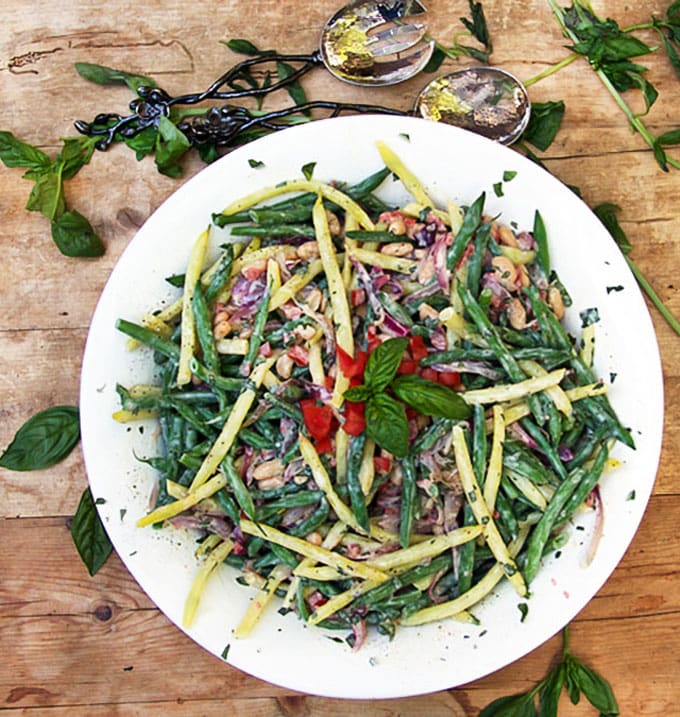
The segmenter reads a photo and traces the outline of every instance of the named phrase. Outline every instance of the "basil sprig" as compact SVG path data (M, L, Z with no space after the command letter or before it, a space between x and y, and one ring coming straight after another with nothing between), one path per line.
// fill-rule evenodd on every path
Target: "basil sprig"
M104 244L87 219L76 211L69 211L64 196L64 181L73 177L91 158L96 140L90 137L69 138L64 140L62 150L54 160L40 150L14 137L11 132L0 131L0 158L6 166L26 168L23 178L35 182L26 205L26 210L39 212L50 220L52 237L62 254L71 257L96 257L104 254Z
M392 338L378 345L369 355L364 372L364 383L346 390L343 397L348 401L365 402L366 432L377 444L397 457L405 457L408 452L409 427L404 403L425 415L455 419L462 419L470 416L470 409L459 394L448 387L416 375L396 375L408 343L406 338Z
M54 406L39 412L30 418L20 427L11 443L0 457L0 466L13 471L29 471L47 468L63 460L71 451L77 443L80 437L78 408L70 406Z
M566 689L572 703L577 705L582 694L595 709L599 710L601 717L615 717L620 714L617 702L610 685L603 677L586 665L569 651L568 626L563 630L563 646L561 660L540 682L527 692L498 698L481 710L478 717L546 717L558 717L558 705L562 689ZM538 695L538 709L534 702Z
M71 522L71 533L74 544L91 577L104 565L112 550L112 545L101 521L89 487L82 494L76 513Z

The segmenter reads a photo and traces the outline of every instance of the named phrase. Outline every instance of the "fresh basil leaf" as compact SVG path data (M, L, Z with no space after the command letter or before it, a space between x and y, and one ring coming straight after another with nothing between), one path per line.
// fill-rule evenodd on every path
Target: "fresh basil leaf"
M562 663L549 674L539 692L539 717L558 717L558 706L561 693L565 678L566 667Z
M62 149L56 160L61 166L61 173L62 179L70 179L85 165L90 161L95 148L96 138L92 137L77 137L64 139Z
M349 388L344 392L343 397L347 400L353 402L359 402L366 401L373 394L373 390L369 387L365 385L361 385Z
M490 38L482 4L481 2L474 2L474 0L469 0L469 5L471 16L471 20L463 17L459 18L461 22L477 41L483 45L490 54L492 50L492 43Z
M236 53L252 56L260 54L261 51L250 41L243 39L231 39L223 43L231 50Z
M547 150L554 140L556 135L560 128L565 110L565 105L563 100L532 103L531 114L529 122L521 137L524 141L528 142L542 151Z
M529 692L516 695L502 697L495 700L480 711L478 717L537 717L537 713L534 701L533 693Z
M517 171L509 170L505 170L503 174L503 181L508 182L513 180L517 175Z
M176 274L165 277L165 281L174 287L181 288L184 286L185 280L185 274Z
M157 87L156 81L146 76L91 63L77 62L75 68L79 75L89 81L101 85L125 85L136 94L140 86Z
M302 166L301 170L304 177L308 180L312 180L314 170L317 162L311 162Z
M447 386L435 382L417 375L403 375L397 377L391 384L391 388L398 398L424 415L452 419L463 419L471 416L471 409L465 402L461 395L457 393Z
M285 88L293 101L296 105L301 105L307 102L306 94L302 86L298 80L295 80L288 83ZM276 65L279 81L283 81L285 80L295 73L295 69L289 64L282 62L277 62ZM305 110L302 114L309 115L309 110Z
M408 340L404 338L392 338L381 343L370 353L365 367L364 378L365 384L375 391L382 391L388 386L395 376L398 368L408 344Z
M0 160L8 167L26 167L39 172L48 170L51 164L49 156L37 148L14 137L12 133L7 131L0 131Z
M502 182L498 182L493 184L493 189L496 196L500 198L500 197L504 196L503 186Z
M248 163L251 168L261 168L265 167L265 163L259 160L252 159L248 159Z
M652 148L654 157L657 163L663 171L668 172L668 163L667 156L665 152L659 142L655 139L652 144Z
M619 206L612 203L603 203L594 207L593 211L608 231L624 254L628 254L632 249L632 245L620 225L616 215L621 209Z
M124 143L136 153L136 159L139 161L145 157L151 155L155 150L158 132L155 127L150 126L145 128L134 136L125 138Z
M620 714L617 702L610 685L603 677L572 656L570 657L570 671L575 682L583 694L593 706L600 711L602 717L614 717Z
M676 129L665 133L661 135L656 139L658 143L663 146L676 145L680 144L680 129Z
M580 690L573 676L571 667L569 662L566 663L565 678L565 686L570 700L575 706L579 703L581 694Z
M489 63L489 51L484 51L477 48L459 43L457 47L461 50L467 55L480 62L485 63Z
M105 246L87 219L77 211L73 210L63 213L51 221L51 228L52 238L62 254L71 257L95 257L102 256L105 252Z
M52 170L39 175L36 179L25 208L29 211L37 211L50 219L61 214L65 211L65 203L63 195L61 176Z
M182 170L179 160L190 148L190 143L187 137L175 126L171 120L166 117L162 116L159 122L155 150L155 162L160 173L175 178L181 175Z
M372 396L367 400L365 409L366 425L366 433L371 438L381 447L398 457L404 457L409 451L409 426L404 406L384 392Z
M112 550L112 545L105 531L96 507L89 486L82 494L76 513L71 522L71 533L74 544L90 575L93 576L104 565Z
M446 58L446 54L439 47L435 46L432 54L427 64L422 70L427 73L432 73L437 71L440 67Z
M29 471L47 468L63 460L71 451L78 442L80 436L78 408L70 406L54 406L39 412L30 418L20 427L11 443L0 457L0 466L13 471Z

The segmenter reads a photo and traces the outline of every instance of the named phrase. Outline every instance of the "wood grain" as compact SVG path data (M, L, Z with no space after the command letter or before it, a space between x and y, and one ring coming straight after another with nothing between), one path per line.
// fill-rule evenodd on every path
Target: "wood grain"
M0 712L9 715L87 716L236 714L251 717L323 715L471 717L495 697L529 689L546 671L562 645L558 636L507 668L464 687L409 699L348 702L299 694L252 678L204 652L169 622L149 600L114 554L97 576L90 579L71 542L67 523L87 482L79 449L51 470L20 474L0 469ZM239 36L287 52L313 51L323 22L342 4L339 0L241 0L195 3L166 0L131 5L121 0L38 3L6 0L0 32L0 127L54 155L76 119L90 119L99 111L124 111L131 96L126 88L90 86L73 71L75 61L95 62L154 76L171 94L201 89L238 58L221 41ZM81 359L90 320L106 278L137 229L180 183L158 174L151 160L139 162L120 145L96 156L66 187L68 203L89 218L108 248L98 260L68 261L53 246L45 218L24 210L30 187L19 171L0 167L0 357L0 448L8 444L18 427L33 413L52 404L77 404ZM680 624L679 542L680 494L676 475L680 456L680 340L653 310L664 373L666 400L664 442L655 490L639 530L618 568L570 627L573 650L612 682L623 715L657 717L680 715L678 628ZM543 158L548 169L566 183L578 186L589 205L612 201L621 207L620 220L633 244L633 258L677 317L680 313L680 172L661 173L640 137L632 134L609 94L582 61L531 87L534 101L564 99L567 108L561 133ZM546 2L518 3L484 0L494 47L493 61L526 80L566 56L565 44ZM421 76L399 86L377 90L343 85L318 68L304 81L309 97L379 103L406 110L428 78ZM661 96L645 121L656 134L680 125L680 84L660 52L644 59ZM469 10L464 0L428 0L430 32L447 45L460 27L458 18ZM627 26L664 11L665 0L598 0L595 9ZM589 707L562 701L560 716L594 715ZM203 166L195 157L186 163L185 178ZM288 102L283 96L267 102L272 108Z

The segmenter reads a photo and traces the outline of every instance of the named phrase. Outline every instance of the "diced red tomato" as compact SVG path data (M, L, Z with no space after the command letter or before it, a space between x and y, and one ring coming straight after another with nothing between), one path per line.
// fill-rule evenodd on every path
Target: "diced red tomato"
M424 368L420 373L421 377L433 381L437 381L438 377L438 372L431 368Z
M377 331L376 326L372 324L367 327L366 332L367 347L369 352L373 351L381 342L377 337Z
M307 399L300 401L300 403L305 425L311 437L319 441L323 439L327 439L329 435L333 418L333 413L331 407L326 405L317 405L314 399Z
M428 350L421 335L412 335L409 339L409 347L411 355L414 360L419 361L428 355Z
M315 439L315 446L317 453L322 454L327 454L333 452L333 445L329 436L319 439Z
M287 350L288 355L293 361L296 365L301 366L307 366L309 361L309 355L307 349L299 345L295 345Z
M319 591L315 589L307 598L307 603L313 610L319 607L327 602L328 598Z
M379 473L387 473L391 470L392 464L392 459L386 456L374 456L373 460L375 469Z
M352 289L350 293L350 302L352 307L357 307L365 303L366 299L366 293L364 289Z
M411 359L406 359L401 361L397 370L397 373L401 375L409 375L417 373L418 369L418 361Z
M461 383L460 374L457 372L453 372L443 371L439 372L437 380L440 384L454 388L454 387L458 387Z
M353 436L358 436L366 429L365 410L365 404L361 402L357 402L345 401L344 414L345 421L342 427L346 433Z
M343 374L349 378L358 377L362 377L364 371L368 356L367 352L362 350L356 350L356 357L352 357L338 345L337 350L338 364Z

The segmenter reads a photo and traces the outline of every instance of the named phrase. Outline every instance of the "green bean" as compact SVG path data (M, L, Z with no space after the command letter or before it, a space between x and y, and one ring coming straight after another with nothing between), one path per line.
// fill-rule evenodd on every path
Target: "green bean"
M260 490L256 489L250 492L254 500L263 500L265 501L277 499L285 495L301 491L305 489L304 486L295 483L291 481L279 487L265 490Z
M486 222L476 230L474 242L474 250L467 262L467 287L473 296L477 297L479 293L480 282L484 257L486 252L487 244L490 233L490 224Z
M390 296L384 292L378 292L377 295L380 302L387 312L395 319L408 327L413 327L414 322L407 310Z
M248 428L242 427L238 433L238 439L248 445L259 450L267 450L275 448L275 443L261 434L254 431Z
M521 444L516 442L507 442L503 454L503 465L505 469L513 471L528 478L536 485L542 485L549 484L555 486L560 482L552 471L541 462L531 451Z
M366 593L355 600L353 605L373 609L378 605L393 596L395 592L429 575L433 575L443 570L451 569L452 559L451 551L447 552L432 559L429 563L416 566L384 582Z
M239 226L232 228L231 233L234 236L250 236L265 237L292 236L315 237L315 231L313 226L301 224L259 225L247 224L249 225Z
M228 454L221 462L220 466L228 482L230 488L238 504L249 519L256 521L256 511L253 499L234 464L231 454Z
M350 436L347 452L347 474L346 483L352 510L358 524L367 534L369 530L369 521L368 510L365 497L361 486L360 477L360 470L362 462L364 448L366 441L366 433L356 436Z
M537 246L536 261L537 265L543 272L546 278L550 276L550 260L547 234L544 222L540 213L537 209L534 216L533 237Z
M495 508L498 513L498 517L496 519L496 523L506 542L514 539L519 534L519 524L509 501L504 493L498 492L496 497Z
M280 409L284 414L293 419L299 424L302 424L303 420L302 412L299 408L288 401L270 392L266 392L264 395L265 400L269 401L270 404Z
M347 231L345 234L347 238L362 242L388 243L405 241L412 242L412 239L405 235L398 235L388 231L375 230L367 231L355 230L357 231Z
M190 425L196 430L207 437L216 437L216 432L211 426L206 423L206 419L193 407L189 403L183 402L176 402L170 399L165 403L174 410Z
M512 381L517 382L525 380L526 376L513 356L500 337L497 329L483 312L472 294L463 286L459 284L459 294L470 317L483 338L487 341L488 345L495 353L497 358Z
M240 371L241 375L246 376L250 374L254 362L258 354L261 345L263 341L264 329L269 313L269 301L271 293L271 285L268 281L267 287L262 298L261 303L257 311L253 322L252 331L248 345L248 350L241 366Z
M554 493L540 520L533 530L528 540L524 574L528 584L535 576L539 566L546 542L561 512L580 485L584 484L589 485L591 481L586 481L588 473L583 468L577 468L569 473L567 477ZM596 483L601 473L594 465L590 475L592 481L593 476ZM603 468L607 455L607 451L604 446L597 458L603 457L601 464ZM583 497L584 500L590 490ZM578 505L584 501L580 500Z
M473 408L472 454L472 464L478 483L483 486L485 477L487 458L487 436L486 429L485 410L482 405L477 404Z
M271 542L269 546L276 557L278 562L294 569L300 562L297 556L289 549Z
M572 469L585 463L609 433L609 427L606 423L602 423L594 428L594 430L586 430L582 436L580 441L575 445L572 457L569 463L569 468Z
M203 289L200 281L198 281L194 289L194 293L192 299L192 310L194 317L195 330L199 345L201 349L203 361L205 365L210 372L218 374L220 370L220 359L216 348L212 324L212 320Z
M154 331L145 327L123 319L118 319L115 323L115 327L122 332L141 343L150 347L161 354L171 359L175 360L179 360L179 346L172 341L161 336Z
M211 306L222 290L230 277L233 263L234 254L232 245L225 245L216 270L212 274L209 284L205 289L205 300Z
M221 488L215 495L217 501L234 525L238 525L241 517L240 509L234 500L225 489L227 488Z
M407 548L410 544L416 507L416 498L417 494L415 461L413 455L409 454L402 461L401 509L400 510L400 544L403 548Z
M609 452L607 445L602 445L591 467L587 471L585 476L567 502L563 507L557 519L558 525L561 525L572 517L573 513L580 507L595 487L599 480L608 460Z
M299 618L306 623L308 621L310 613L305 599L306 585L306 581L300 580L297 584L295 594L296 611Z
M224 391L240 391L244 384L244 378L238 378L221 376L211 372L194 357L190 361L190 367L191 371L198 379L214 389L220 389Z
M459 591L461 594L469 590L472 584L473 572L473 568L475 561L475 555L476 543L473 539L458 547L458 553L459 557L458 564L458 579ZM476 525L476 520L469 504L466 502L463 511L463 522L464 526Z
M361 200L378 188L382 182L390 175L390 171L386 166L360 181L346 188L346 193L352 198L356 200Z
M485 193L482 193L473 203L465 213L463 221L449 250L447 256L447 266L450 270L454 270L462 257L468 243L473 237L481 222L485 200Z
M532 437L552 468L563 481L567 478L567 471L555 448L551 445L543 431L532 421L525 418L520 421L521 425L528 434Z
M437 418L423 431L421 431L415 440L411 448L411 452L414 456L429 450L435 445L437 441L450 431L453 423L452 419Z
M325 523L330 513L330 506L324 495L319 499L319 504L313 513L289 530L290 534L299 537L304 537L315 531Z
M253 222L262 225L271 225L292 224L311 220L312 212L312 204L277 209L268 207L252 209L248 211L249 217Z

